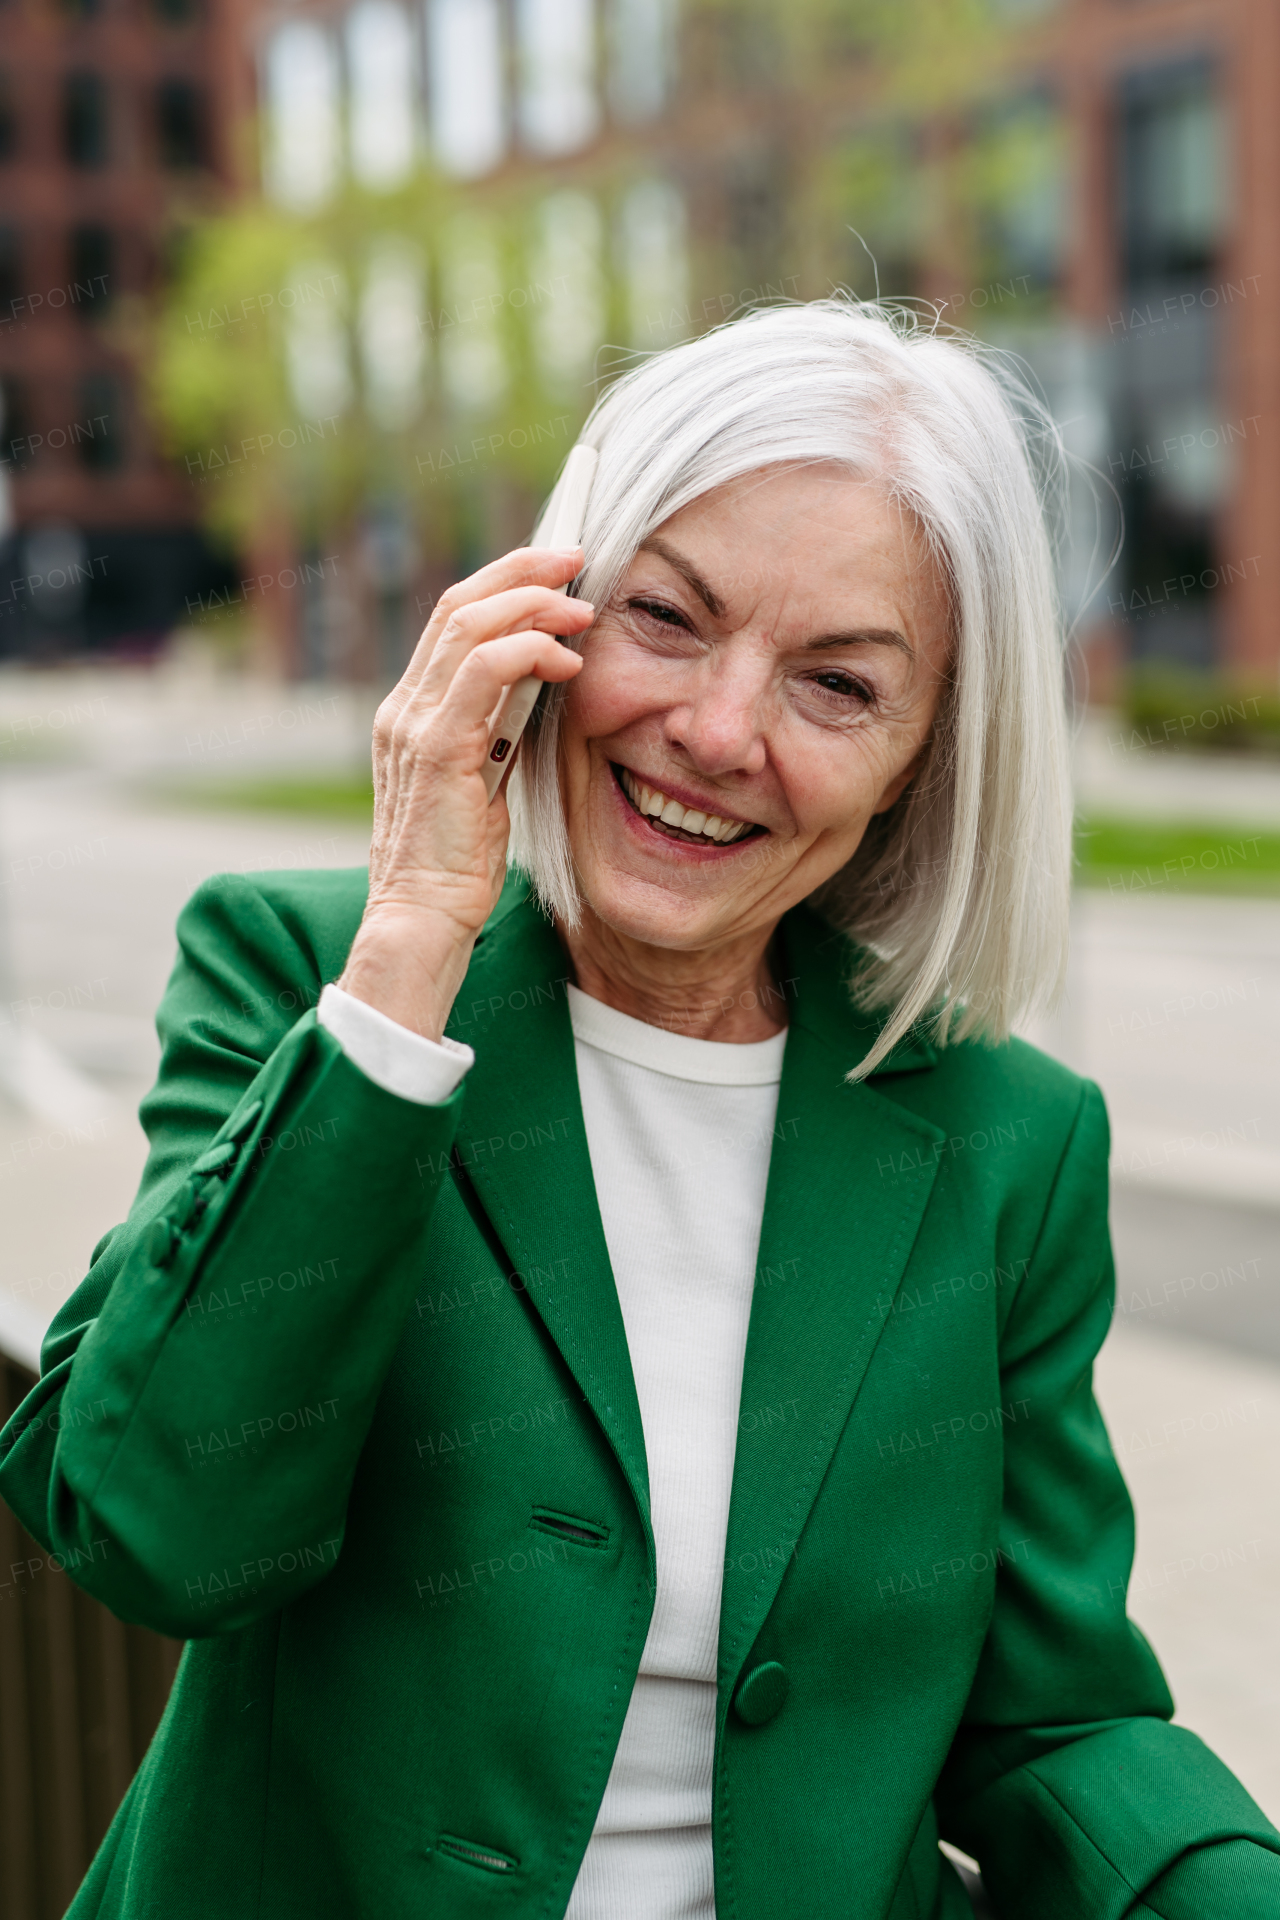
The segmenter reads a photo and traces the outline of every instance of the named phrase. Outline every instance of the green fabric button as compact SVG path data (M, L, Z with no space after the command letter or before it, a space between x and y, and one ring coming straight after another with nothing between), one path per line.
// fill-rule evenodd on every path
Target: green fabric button
M148 1258L151 1264L158 1267L165 1265L174 1250L175 1238L172 1222L166 1217L161 1216L152 1223L148 1236L147 1245Z
M191 1219L196 1207L196 1189L189 1179L184 1183L175 1196L170 1209L170 1217L174 1226L180 1231L184 1231Z
M192 1172L198 1175L218 1172L236 1157L237 1149L232 1141L224 1141L209 1149L197 1159Z
M768 1662L756 1668L744 1678L735 1695L734 1705L739 1718L747 1724L754 1726L762 1725L773 1719L780 1710L788 1697L790 1683L786 1670L779 1662Z

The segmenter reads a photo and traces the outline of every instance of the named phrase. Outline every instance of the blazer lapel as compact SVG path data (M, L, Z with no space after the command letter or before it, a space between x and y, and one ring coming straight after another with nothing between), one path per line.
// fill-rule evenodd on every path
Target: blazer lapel
M792 1004L745 1361L721 1615L721 1678L731 1687L776 1593L876 1345L931 1193L943 1131L897 1105L874 1085L847 1086L842 1076L866 1050L877 1027L851 1009L844 981L849 943L804 909L786 917L781 933ZM642 1426L624 1327L600 1218L581 1109L567 999L568 964L556 934L515 882L479 945L447 1030L476 1048L455 1149L499 1239L615 1452L648 1527L649 1492ZM928 1044L912 1040L895 1051L883 1074L929 1068L936 1058Z
M621 1312L599 1212L580 1102L566 986L570 968L554 930L523 893L515 875L475 954L446 1030L474 1047L477 1059L467 1078L456 1153L530 1298L603 1428L648 1524L649 1494L643 1431Z
M850 945L804 909L784 920L782 932L792 1008L775 1129L745 1363L727 1545L720 1629L720 1676L725 1693L731 1690L776 1594L876 1346L931 1194L943 1131L899 1106L872 1084L847 1085L843 1075L866 1053L877 1024L853 1011L843 979ZM930 1067L936 1057L928 1045L915 1039L896 1050L884 1072L905 1072Z

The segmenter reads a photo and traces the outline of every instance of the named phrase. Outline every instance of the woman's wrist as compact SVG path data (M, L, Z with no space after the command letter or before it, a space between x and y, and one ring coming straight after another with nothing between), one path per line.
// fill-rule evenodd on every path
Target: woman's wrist
M363 922L354 940L343 972L336 984L346 992L411 1031L437 1042L443 1038L445 1025L467 969L476 936L444 915L403 908L381 908Z

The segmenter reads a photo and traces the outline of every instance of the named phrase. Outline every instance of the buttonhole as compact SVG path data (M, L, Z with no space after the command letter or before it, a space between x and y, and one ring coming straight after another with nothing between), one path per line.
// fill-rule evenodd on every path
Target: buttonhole
M475 1843L442 1833L438 1838L437 1845L441 1852L485 1871L497 1874L510 1874L518 1869L518 1860L489 1846Z

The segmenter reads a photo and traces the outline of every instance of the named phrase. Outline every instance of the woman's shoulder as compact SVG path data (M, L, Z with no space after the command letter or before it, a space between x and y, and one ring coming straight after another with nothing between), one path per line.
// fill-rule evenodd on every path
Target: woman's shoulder
M1017 1035L997 1041L976 1037L936 1047L936 1060L944 1080L953 1074L958 1085L1004 1097L1029 1097L1044 1105L1075 1110L1085 1089L1093 1083L1055 1056Z
M933 1068L883 1085L883 1091L913 1107L918 1113L977 1146L1016 1142L1056 1161L1073 1139L1105 1159L1109 1141L1105 1103L1097 1084L1025 1039L1014 1037L999 1042L971 1039L933 1047Z
M995 1041L978 1035L963 1039L940 1035L933 1021L923 1018L867 1076L867 1086L954 1134L982 1130L984 1116L1006 1133L1012 1124L1046 1139L1070 1133L1083 1109L1106 1118L1098 1088L1055 1057L1020 1037ZM798 1019L825 1039L839 1058L858 1059L878 1036L886 1012L860 1010L848 984L857 980L864 952L850 936L834 929L810 907L790 914L785 924L786 956L797 977L787 982Z
M220 873L201 883L178 917L178 940L184 954L234 963L237 958L256 967L264 962L302 968L326 980L340 971L363 913L368 887L366 867Z
M298 919L321 924L336 917L347 919L354 913L358 920L368 893L368 868L360 866L336 868L270 869L254 871L230 871L212 874L195 889L184 911L202 914L225 912L233 915L254 900L261 901L284 919Z
M293 1007L314 1005L322 985L341 975L368 899L368 868L343 868L229 872L212 875L199 886L179 914L177 922L179 960L166 994L160 1017L207 1015L211 1003ZM514 912L526 899L529 885L524 874L512 869L476 948L505 920L520 919Z

